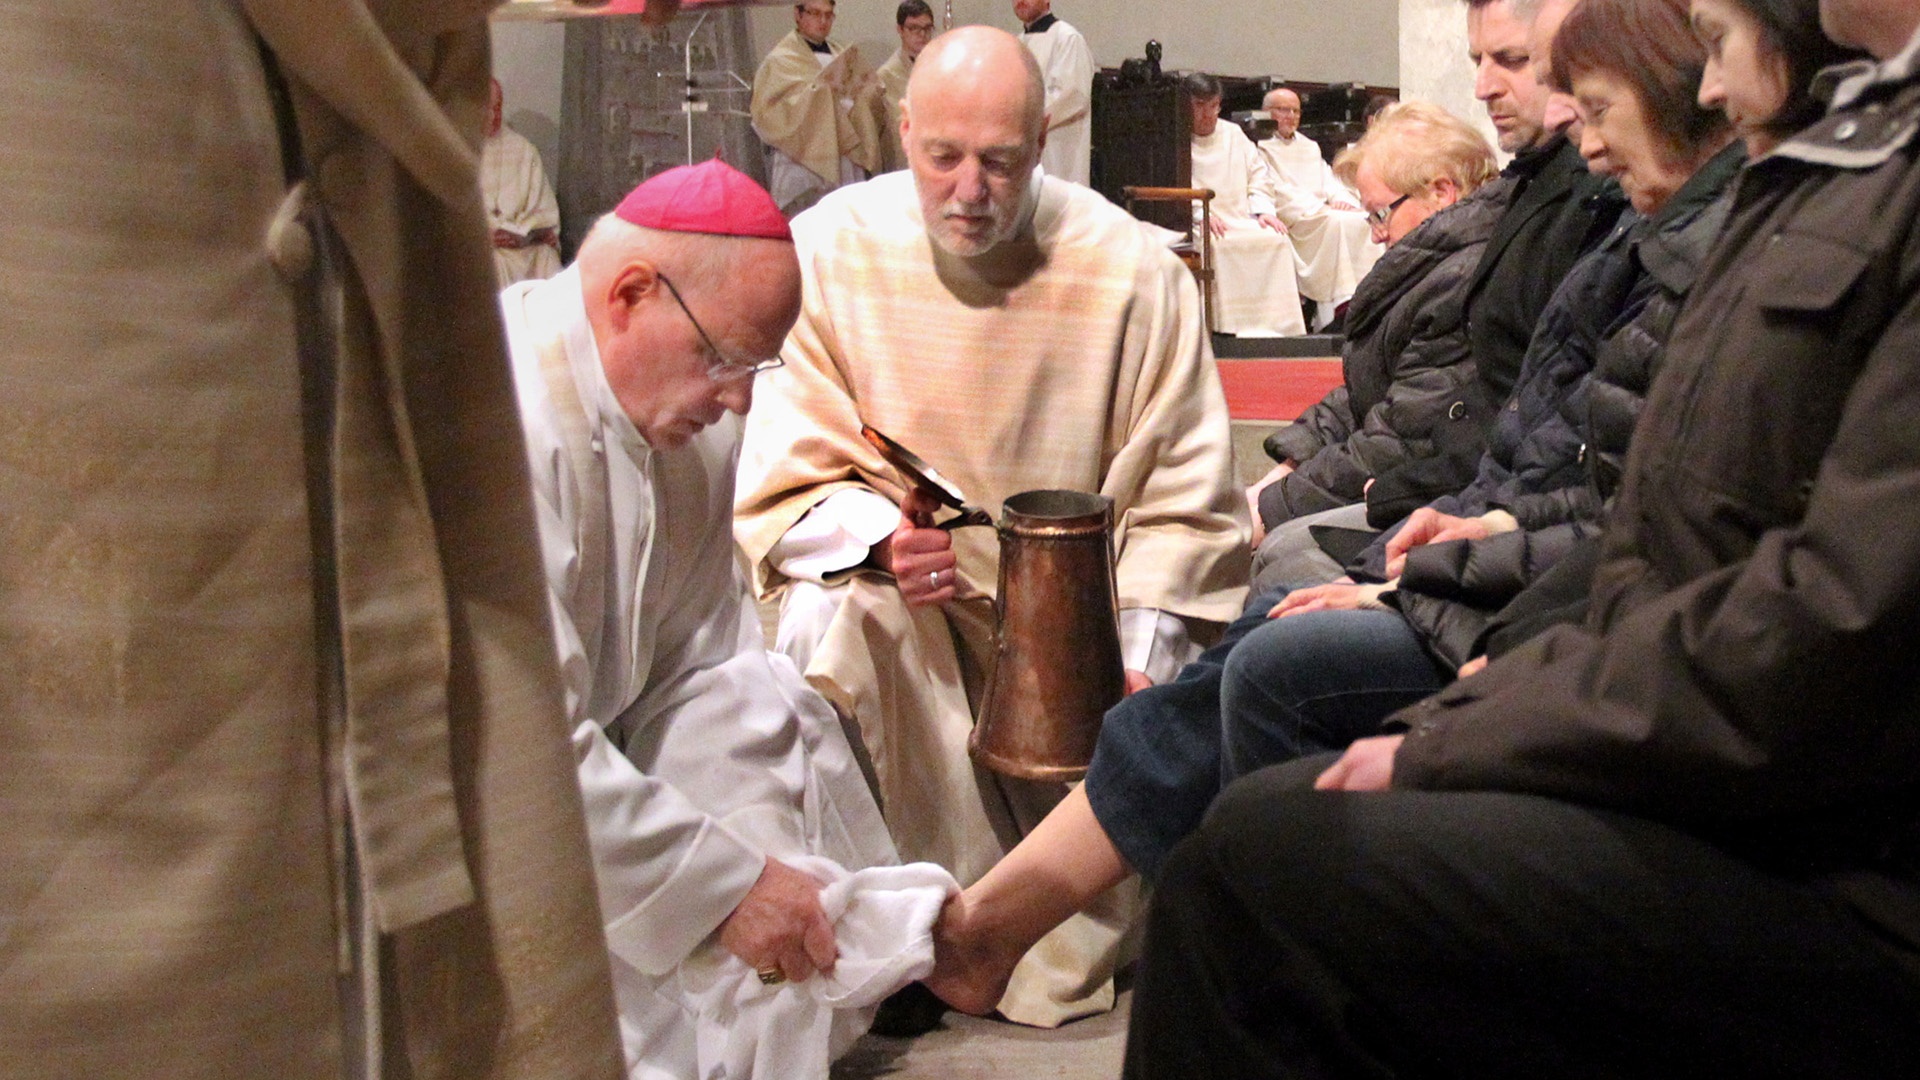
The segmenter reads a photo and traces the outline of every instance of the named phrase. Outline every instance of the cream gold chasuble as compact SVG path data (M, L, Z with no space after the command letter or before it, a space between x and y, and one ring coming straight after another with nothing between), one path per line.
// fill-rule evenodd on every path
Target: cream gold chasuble
M967 261L935 250L922 227L912 175L903 171L839 190L793 223L804 275L803 312L783 351L787 366L763 377L748 421L739 482L737 534L766 594L787 583L767 557L782 535L819 502L838 491L863 487L898 501L902 483L857 434L864 420L902 441L993 512L1007 495L1039 487L1106 493L1114 499L1120 606L1159 609L1199 623L1223 622L1238 613L1247 569L1245 505L1233 483L1226 409L1201 322L1198 292L1184 267L1129 217L1092 191L1051 178L1039 182L1030 225L985 256ZM876 768L884 813L903 859L939 861L965 883L976 879L1065 791L1062 786L999 780L974 771L964 752L979 671L989 645L998 553L992 529L955 531L960 599L945 610L907 609L887 576L862 574L808 665L808 678L858 723ZM1021 1022L1049 1025L1110 1006L1112 960L1130 916L1129 890L1116 890L1105 910L1077 917L1051 935L1023 963L1000 1011Z

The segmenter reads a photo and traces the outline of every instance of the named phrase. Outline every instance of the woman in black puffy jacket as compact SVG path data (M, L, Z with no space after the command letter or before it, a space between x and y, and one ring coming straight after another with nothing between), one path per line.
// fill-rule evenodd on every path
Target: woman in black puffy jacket
M1476 130L1436 105L1418 102L1394 106L1336 168L1369 206L1375 240L1389 247L1357 289L1347 309L1342 384L1266 439L1265 449L1279 464L1249 491L1257 532L1298 517L1360 502L1370 478L1432 451L1432 433L1474 374L1460 298L1507 203L1504 181L1489 185L1497 173L1492 149Z

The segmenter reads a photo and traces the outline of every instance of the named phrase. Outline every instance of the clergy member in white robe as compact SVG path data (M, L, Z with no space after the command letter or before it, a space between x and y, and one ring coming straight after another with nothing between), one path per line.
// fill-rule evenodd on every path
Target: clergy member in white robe
M815 898L822 882L790 865L820 857L845 870L895 863L895 853L835 714L784 656L769 653L732 544L733 474L756 365L741 359L774 355L798 305L798 272L784 219L761 188L717 161L672 170L640 186L584 241L578 261L554 279L511 286L501 297L524 424L569 713L630 1075L641 1078L825 1076L828 1060L866 1029L866 1006L920 972L910 965L857 1001L818 968L832 961L836 929ZM927 922L947 892L935 867L919 902ZM842 935L836 977L869 961ZM753 930L779 918L806 927L806 938Z
M1332 309L1350 299L1359 282L1383 253L1385 247L1373 241L1370 225L1356 195L1337 179L1315 142L1298 131L1302 105L1296 93L1283 87L1269 91L1262 104L1276 125L1276 134L1256 144L1272 173L1276 187L1276 215L1286 224L1298 258L1300 292L1321 305L1321 315L1331 317Z
M977 878L1064 794L1064 785L1011 780L975 770L965 748L991 639L998 547L991 529L937 530L903 519L906 484L858 434L863 421L903 442L989 510L1021 490L1066 487L1112 497L1124 658L1134 681L1170 678L1237 610L1244 591L1246 507L1233 482L1227 417L1191 274L1130 217L1092 191L1036 169L1044 99L1037 67L1011 34L973 25L938 37L918 59L908 95L906 139L910 168L834 193L793 223L804 274L803 310L746 426L736 531L766 595L783 594L780 647L801 658L810 681L857 723L876 773L888 826L904 857L938 862L966 882ZM1050 1026L1112 1005L1111 974L1133 914L1133 885L1052 933L1023 961L998 1009L1013 1021Z
M1192 185L1214 191L1209 213L1215 274L1215 329L1221 333L1267 337L1303 334L1306 329L1297 281L1296 255L1285 225L1275 214L1276 191L1269 168L1237 124L1219 122L1221 95L1218 81L1198 73L1187 78L1192 111ZM1196 228L1203 218L1196 204Z
M1045 173L1082 185L1090 184L1091 120L1092 84L1096 69L1091 50L1082 33L1050 12L1050 0L1014 0L1014 12L1023 24L1022 42L1032 52L1043 74L1045 90L1046 138L1040 161Z
M899 47L877 73L882 89L882 100L886 113L881 133L886 150L879 171L895 171L906 167L904 149L899 136L901 105L914 62L935 33L935 20L927 0L901 0L896 10L896 30L900 40Z
M488 212L492 233L494 263L500 288L522 280L550 278L561 269L558 251L560 218L556 199L537 150L526 138L502 123L503 94L497 79L492 83L487 135L482 147L480 170L482 198Z
M835 19L835 0L806 0L795 5L796 29L774 46L755 72L750 108L753 129L766 146L771 194L783 212L792 217L837 187L856 182L881 169L886 148L881 129L886 120L880 81L854 48L828 38Z

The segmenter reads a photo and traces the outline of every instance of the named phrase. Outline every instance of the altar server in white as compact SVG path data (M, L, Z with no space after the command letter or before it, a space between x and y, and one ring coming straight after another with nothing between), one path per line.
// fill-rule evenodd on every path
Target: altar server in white
M1298 259L1300 293L1322 305L1322 314L1330 318L1334 308L1350 299L1358 284L1385 250L1372 240L1371 227L1356 195L1334 175L1318 144L1298 131L1302 105L1296 92L1281 86L1268 92L1262 105L1276 124L1275 135L1256 144L1271 170L1276 184L1276 215L1286 224Z
M1192 110L1192 185L1215 191L1209 215L1215 271L1215 330L1224 333L1261 337L1301 334L1306 330L1296 277L1296 255L1285 224L1276 214L1277 191L1269 168L1248 137L1233 123L1220 123L1221 85L1211 76L1195 72L1185 79ZM1196 226L1203 217L1195 205Z
M503 92L497 79L492 81L486 138L482 147L480 176L482 197L490 218L495 269L501 288L522 280L549 278L560 270L559 235L560 218L557 201L537 149L527 139L503 124Z
M1050 0L1013 0L1014 15L1023 23L1022 41L1035 58L1044 76L1046 127L1040 162L1044 173L1083 185L1090 184L1092 84L1096 69L1090 48L1081 32L1052 13Z
M809 689L786 657L769 654L732 546L733 473L755 374L771 365L800 308L800 273L787 225L769 195L739 172L717 161L671 170L641 185L588 234L575 264L550 281L518 284L502 294L582 789L630 1076L640 1078L825 1076L828 1060L866 1029L866 1006L922 971L925 929L951 881L933 867L856 873L822 906L823 883L897 859L831 706Z

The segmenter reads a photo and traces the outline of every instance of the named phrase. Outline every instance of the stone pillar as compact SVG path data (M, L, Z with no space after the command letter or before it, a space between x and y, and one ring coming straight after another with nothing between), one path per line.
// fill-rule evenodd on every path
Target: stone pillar
M1483 131L1492 144L1497 136L1482 104L1473 96L1474 68L1469 58L1466 28L1467 4L1462 0L1399 0L1400 100L1423 100L1440 104Z
M750 98L749 87L759 59L749 48L745 11L732 9L680 16L665 27L649 27L635 18L611 17L568 20L566 28L557 195L563 221L563 254L569 261L588 228L639 182L674 166L719 157L765 184L764 153L746 115ZM690 49L695 86L686 85ZM690 98L698 103L692 113L681 108Z

